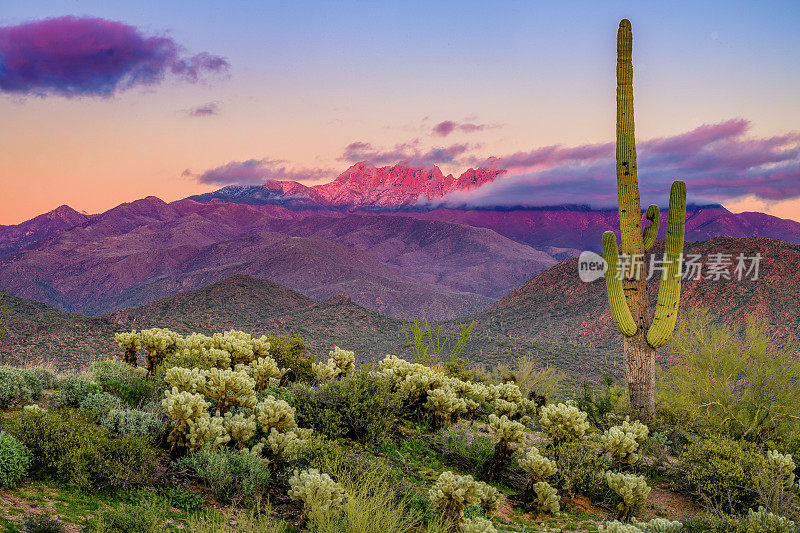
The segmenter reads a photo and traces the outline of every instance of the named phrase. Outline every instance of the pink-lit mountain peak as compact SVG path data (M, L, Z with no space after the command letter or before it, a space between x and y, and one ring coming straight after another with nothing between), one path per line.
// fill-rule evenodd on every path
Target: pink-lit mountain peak
M305 196L317 204L329 206L355 206L396 207L412 205L425 198L433 199L440 198L453 191L474 189L494 180L506 171L482 168L476 169L469 169L456 178L451 174L444 175L440 168L434 165L430 168L414 167L401 163L391 166L375 167L366 162L360 162L353 165L331 182L309 187L293 181L268 181L263 187L286 195Z

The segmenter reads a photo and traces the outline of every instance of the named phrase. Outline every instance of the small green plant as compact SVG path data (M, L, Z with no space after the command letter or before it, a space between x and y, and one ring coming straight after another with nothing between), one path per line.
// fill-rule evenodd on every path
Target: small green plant
M4 431L0 431L0 487L9 488L14 486L27 475L27 472L32 463L31 452L25 445L10 434Z
M576 406L587 414L588 421L596 428L601 431L608 429L619 419L619 415L627 409L627 399L624 389L616 384L613 378L605 375L598 388L584 381L582 394L576 400Z
M403 322L402 327L408 346L412 353L414 362L428 366L439 364L443 362L442 356L445 349L449 343L441 337L442 325L434 331L426 319L422 324L418 319L412 322ZM474 323L468 325L460 324L461 332L450 350L448 361L459 357L471 336Z
M63 533L65 529L64 525L55 518L48 514L40 513L27 515L23 521L23 526L25 533Z
M42 396L43 387L36 374L31 370L18 368L7 366L0 366L0 409L8 409L29 403L29 402Z
M57 383L58 393L55 399L57 404L66 407L79 407L84 398L90 394L101 391L100 387L92 382L89 378L83 375L75 374L67 374L60 377Z
M203 509L206 501L202 495L183 486L178 486L169 489L164 493L171 506L185 511L191 513L197 512Z
M88 520L86 526L83 531L89 533L117 533L121 532L140 533L160 533L164 531L167 520L167 509L163 501L153 497L147 497L134 504L123 503L100 511L92 518Z
M237 451L226 449L218 450L201 450L179 459L176 463L176 468L188 470L220 499L228 501L236 500L246 497L255 497L263 494L267 489L272 476L266 460L250 454L243 454Z

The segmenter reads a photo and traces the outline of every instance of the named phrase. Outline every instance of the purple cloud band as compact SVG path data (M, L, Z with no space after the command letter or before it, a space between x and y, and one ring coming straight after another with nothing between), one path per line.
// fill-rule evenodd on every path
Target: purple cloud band
M800 197L800 132L765 138L746 138L749 121L740 118L715 124L704 125L679 135L648 140L638 144L638 175L643 204L652 203L664 205L671 182L677 179L686 180L690 203L719 202L751 195L770 201ZM491 158L466 157L462 163L508 169L510 175L473 191L453 193L443 201L450 205L495 206L539 206L561 204L586 204L598 207L610 206L616 202L614 143L601 143L574 147L553 146Z
M482 131L490 127L490 126L486 124L460 123L450 120L437 123L432 129L432 133L437 136L445 137L457 129L463 132L468 133L478 131Z
M190 82L196 82L206 73L224 73L230 68L226 59L204 52L188 57L177 43L168 37L146 36L137 28L120 22L98 18L65 16L0 27L0 91L8 93L39 96L58 95L70 97L83 96L109 96L138 85L152 85L160 82L169 74Z
M202 105L192 109L187 110L186 112L189 116L194 117L202 117L215 115L219 114L219 110L220 102L214 101Z
M328 178L335 177L335 173L330 169L316 168L296 168L289 166L285 160L251 159L244 161L233 161L219 167L214 168L197 175L188 170L183 172L183 176L194 176L200 183L224 185L236 184L241 185L260 185L270 180L289 181L318 181Z
M410 166L419 167L429 167L433 165L451 163L456 161L469 151L478 147L478 145L462 144L455 144L450 146L420 149L420 139L415 139L409 142L397 144L392 149L386 150L380 149L367 142L354 142L346 146L340 160L354 163L362 161L368 161L374 165L394 164L400 162Z

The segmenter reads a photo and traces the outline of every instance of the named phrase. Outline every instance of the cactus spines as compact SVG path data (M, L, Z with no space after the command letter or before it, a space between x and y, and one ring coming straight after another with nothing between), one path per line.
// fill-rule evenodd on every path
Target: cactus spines
M621 241L619 250L614 232L606 232L603 236L603 252L607 264L606 282L613 319L624 338L625 359L632 409L636 417L648 421L655 411L655 363L654 350L667 342L674 329L680 294L680 282L686 202L686 189L684 182L676 181L671 188L664 266L655 317L650 325L647 307L647 289L644 268L626 268L620 277L620 251L630 262L644 261L644 254L652 248L659 228L660 212L656 205L649 206L645 215L650 224L643 230L636 158L633 95L632 35L630 20L623 19L619 25L617 36L617 85L616 166Z

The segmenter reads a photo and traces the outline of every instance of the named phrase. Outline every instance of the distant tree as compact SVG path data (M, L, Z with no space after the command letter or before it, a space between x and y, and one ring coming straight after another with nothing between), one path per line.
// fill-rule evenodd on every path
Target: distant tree
M4 320L6 312L5 297L5 293L0 293L0 341L4 338L7 332L4 326Z
M407 345L412 350L414 362L420 363L429 366L442 363L442 355L450 341L441 338L442 325L435 330L432 329L429 322L425 319L424 324L416 320L411 322L403 321L402 328L406 337ZM459 357L471 336L474 322L468 325L464 324L459 325L461 332L450 350L449 359L451 361Z

